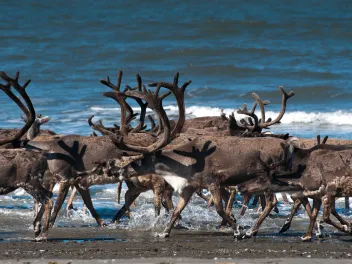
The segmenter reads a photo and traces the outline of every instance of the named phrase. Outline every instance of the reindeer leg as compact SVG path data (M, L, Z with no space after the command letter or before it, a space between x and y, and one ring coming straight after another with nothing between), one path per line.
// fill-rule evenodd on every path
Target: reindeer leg
M301 238L302 241L311 241L312 237L312 233L315 225L317 221L316 221L321 205L321 200L316 198L313 199L313 209L309 214L310 208L310 206L307 198L304 198L307 200L303 202L309 205L309 209L307 210L308 205L307 207L306 205L306 210L308 215L310 218L310 223L306 234L302 237ZM319 230L319 225L318 228Z
M262 212L266 206L265 199L265 195L259 195L258 202L257 212L261 211L260 210L261 208Z
M345 209L347 213L349 213L350 207L349 201L349 197L345 197Z
M226 213L227 215L231 215L232 210L233 206L233 203L235 199L236 194L236 190L232 190L230 191L230 195L226 208Z
M34 216L35 218L38 214L39 207L39 203L35 198L34 201Z
M68 182L66 181L61 181L59 184L59 189L58 194L54 207L50 220L50 226L51 228L54 224L58 214L66 197L70 186Z
M37 241L46 240L47 238L49 226L50 215L52 207L52 202L51 198L52 196L52 192L44 188L39 181L34 181L34 182L30 184L26 184L24 188L26 192L33 196L36 200L42 204L41 208L38 213L33 223L34 227L35 234L35 238ZM42 236L39 236L40 232L40 222L42 218L42 217L44 213L44 220L43 231L41 235Z
M219 187L220 189L220 196L226 206L229 204L230 194L224 187ZM219 227L222 228L224 228L228 222L223 218L221 223ZM215 203L215 198L214 200L214 205ZM221 204L222 206L222 201Z
M78 184L75 184L75 186L77 190L80 194L84 202L84 203L89 210L91 214L95 219L99 227L104 227L104 223L100 216L96 211L93 205L90 194L89 190L82 189Z
M265 194L265 201L266 205L263 211L259 217L257 221L254 225L252 229L252 230L247 231L245 237L250 237L254 236L258 233L259 229L260 226L265 219L270 213L275 206L276 206L277 202L276 196L273 194Z
M248 207L249 202L252 196L253 195L247 194L243 196L245 197L244 198L242 206L240 211L239 218L244 216L245 213ZM256 195L254 199L257 197Z
M234 230L234 236L235 238L239 236L239 232L237 224L235 219L231 218L231 216L227 215L223 208L221 192L221 188L219 185L215 184L211 184L209 187L209 191L210 191L212 195L214 200L214 204L216 208L218 214L224 219L225 223L229 223Z
M163 186L157 183L155 183L153 187L154 197L154 201L155 217L158 217L160 214L161 207L161 203L162 197L164 190Z
M284 192L281 193L284 203L287 204L289 204L289 201L286 193Z
M211 195L208 201L207 206L208 208L213 205L214 201L213 197L211 196L213 195Z
M182 191L180 198L175 210L174 211L172 217L170 221L166 227L163 233L159 234L158 233L158 237L165 237L163 238L169 237L171 230L177 220L179 219L180 215L192 196L196 189L192 186L186 186Z
M172 197L173 191L171 190L165 190L163 194L165 203L162 203L162 204L166 210L168 212L169 212L174 209L174 206L172 201Z
M274 210L275 213L279 214L279 208L278 210L277 204L276 204L273 210ZM275 196L276 201L277 199L275 194Z
M343 225L350 226L350 223L349 223L339 215L336 211L336 206L335 202L333 203L332 203L331 207L332 211L331 212L334 217Z
M259 196L257 193L254 197L252 204L253 207L256 207L258 204L259 200Z
M52 194L46 198L42 201L41 202L45 212L44 213L44 220L43 231L41 235L41 236L36 238L37 241L45 240L47 239L50 223L50 217L53 204L52 200L49 198L53 195Z
M141 191L140 189L135 187L134 185L130 185L128 190L126 191L125 196L125 203L118 212L117 212L112 220L113 223L118 223L121 218L124 214L128 213L127 217L130 217L129 213L129 209L131 205L139 195L140 195Z
M294 198L292 197L293 201L294 199L294 203L293 205L289 216L286 220L284 224L279 232L279 233L283 233L287 231L290 227L292 220L298 209L302 203L298 198Z
M322 200L323 204L323 221L333 226L343 232L346 233L350 232L349 227L348 225L343 225L334 221L330 218L331 212L332 214L333 203L335 203L335 198L332 194L328 193L327 194L323 196Z
M67 202L66 207L66 215L69 216L69 211L73 209L73 201L75 198L77 194L77 189L74 187L72 187L72 191L70 196Z
M227 215L233 218L235 217L232 215L231 214L233 206L234 199L236 194L236 190L231 190L227 202L225 200L226 207L226 211L225 211ZM227 222L223 219L221 223L220 228L222 228L226 226Z

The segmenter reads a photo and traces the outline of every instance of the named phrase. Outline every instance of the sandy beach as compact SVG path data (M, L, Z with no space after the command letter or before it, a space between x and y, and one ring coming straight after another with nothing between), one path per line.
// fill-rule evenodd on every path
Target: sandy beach
M166 239L157 238L153 232L115 229L103 229L91 227L83 228L52 228L50 238L47 242L34 242L30 240L32 235L29 231L20 235L27 238L20 241L8 239L0 242L0 260L17 260L42 259L46 260L61 259L61 264L63 260L92 259L114 259L118 260L125 259L153 259L157 262L140 262L144 263L175 263L176 258L201 259L214 261L215 260L230 260L243 259L258 259L262 261L266 259L293 259L297 258L312 259L337 259L352 260L352 237L341 233L331 233L328 237L321 239L316 239L312 242L308 243L301 242L299 236L303 234L295 230L282 235L274 234L270 231L262 232L256 238L237 241L233 239L231 230L219 231L196 231L174 230L171 237ZM173 259L169 262L158 261L156 258ZM242 263L267 263L269 262L251 262L239 262Z

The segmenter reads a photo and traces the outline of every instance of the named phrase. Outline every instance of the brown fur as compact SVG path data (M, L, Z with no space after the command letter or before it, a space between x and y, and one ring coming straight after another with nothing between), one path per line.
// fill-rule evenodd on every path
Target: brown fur
M52 193L44 188L42 185L44 174L47 168L46 156L41 152L30 151L22 149L16 149L14 150L0 150L0 194L3 195L13 191L21 187L35 199L39 201L43 205L41 209L33 223L35 232L36 239L41 240L46 239L48 234L49 221L52 204L51 198ZM40 223L43 213L44 215L44 228L40 237L41 227Z
M169 174L185 179L186 183L181 189L181 198L177 207L174 212L172 219L165 230L163 236L168 236L174 223L178 218L181 212L188 202L193 193L200 188L207 188L213 196L215 205L219 214L235 228L236 226L235 221L226 214L221 203L221 199L220 186L235 185L243 182L254 176L257 165L258 150L262 150L264 161L273 157L278 159L281 152L280 142L284 142L283 140L274 138L251 138L229 137L205 137L201 138L193 137L189 138L185 135L181 135L187 139L188 143L180 143L180 138L175 140L174 145L169 145L165 150L158 152L154 155L146 155L138 161L134 161L130 165L124 169L126 176L133 175L142 175L148 173L154 173L168 181L166 176Z

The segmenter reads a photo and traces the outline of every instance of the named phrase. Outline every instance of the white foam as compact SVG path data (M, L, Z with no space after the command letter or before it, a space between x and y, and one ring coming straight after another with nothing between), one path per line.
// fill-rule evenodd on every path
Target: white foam
M286 111L285 116L281 119L281 123L287 124L298 123L313 123L322 124L345 125L352 125L352 112L346 111L318 112L292 111ZM237 109L216 107L200 106L190 106L186 107L186 114L188 118L191 117L219 116L220 116L222 108L225 114L228 115L234 112L236 119L240 120L242 118L247 117L243 115L237 114ZM109 111L118 111L121 109L117 108L91 107L90 109L94 111L99 112L103 114L108 114ZM178 107L175 105L168 105L164 107L168 115L178 115ZM275 118L280 113L276 111L266 111L266 118ZM133 108L134 112L139 112L140 108ZM260 119L260 111L255 111ZM152 111L148 108L149 112Z
M298 123L312 123L323 124L346 125L352 125L352 112L343 111L325 112L315 112L293 111L286 111L285 114L281 120L281 123L285 124ZM196 106L191 106L186 109L186 114L196 116L194 117L215 116L219 116L221 113L221 108L214 107ZM235 113L235 118L238 120L247 116L238 114L237 110L226 108L222 110L227 116L233 112ZM274 118L278 116L279 112L271 111L266 111L266 118ZM260 112L256 111L257 116L260 118L261 116Z

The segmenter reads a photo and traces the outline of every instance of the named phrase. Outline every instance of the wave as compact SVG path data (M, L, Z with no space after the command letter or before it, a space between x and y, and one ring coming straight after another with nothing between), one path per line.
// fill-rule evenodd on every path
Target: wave
M285 124L302 123L330 124L337 125L352 125L352 112L344 111L322 112L315 112L295 111L290 112L286 112L284 116L281 120L281 123ZM187 108L186 113L195 117L213 116L220 115L221 111L221 108L214 107L196 106L192 106ZM243 118L245 116L238 114L232 109L227 108L222 110L228 115L234 112L237 119ZM278 116L279 112L273 111L266 111L266 118L270 117L274 118ZM260 118L260 112L256 111L256 113Z
M281 123L286 124L304 123L305 124L312 123L316 124L339 125L352 125L352 112L348 111L315 112L297 111L286 111L285 116L281 119ZM197 117L214 116L220 116L222 110L226 115L228 115L234 112L237 121L246 116L237 114L237 109L214 107L193 105L186 108L186 114L187 118ZM178 112L178 109L176 105L169 105L164 107L168 115L173 116L177 116ZM92 110L101 114L113 110L120 110L117 108L91 107L91 111ZM280 113L277 111L266 111L266 118L275 118ZM258 116L260 119L260 111L255 111ZM138 112L140 108L133 108L134 111Z

